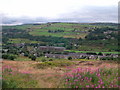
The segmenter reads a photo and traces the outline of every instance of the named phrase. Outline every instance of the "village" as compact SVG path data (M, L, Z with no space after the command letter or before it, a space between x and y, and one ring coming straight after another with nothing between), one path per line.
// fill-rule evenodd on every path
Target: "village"
M110 58L116 58L119 56L116 54L106 54L98 53L100 54L90 53L79 53L69 52L63 53L65 52L65 48L63 47L59 47L45 46L40 46L38 50L46 52L63 52L60 54L55 54L45 53L45 57L50 58L57 58L62 59L60 58L67 59L100 59L110 57L108 58L112 57Z
M20 51L18 51L20 56L27 56L32 55L36 57L40 57L43 56L47 58L51 58L62 59L70 59L68 60L73 59L90 59L99 60L103 60L107 58L107 59L118 58L118 54L107 54L99 52L100 53L94 53L88 52L84 53L76 52L70 52L66 51L66 48L64 47L46 46L40 46L34 47L30 46L32 47L26 46L26 44L24 43L20 43L22 44L14 44L13 47L21 48L18 50ZM2 50L6 53L10 50L5 49ZM29 55L26 55L26 53L27 51Z

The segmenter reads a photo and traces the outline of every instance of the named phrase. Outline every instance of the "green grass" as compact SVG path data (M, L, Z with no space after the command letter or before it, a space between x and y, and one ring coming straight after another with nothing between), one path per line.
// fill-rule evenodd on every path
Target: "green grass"
M63 67L70 66L75 64L75 62L73 62L66 60L57 60L53 61L48 61L40 63L35 65L36 68L41 69L49 68L52 67L50 68L55 67Z
M89 32L85 33L86 32L73 32L73 30L82 31L86 31L93 30L95 29L88 29L90 28L99 27L97 28L108 27L115 27L113 26L104 24L98 25L92 25L87 23L85 24L68 23L53 23L51 24L52 23L48 24L34 25L27 25L11 26L7 26L2 28L18 29L23 30L28 30L28 32L30 35L37 36L53 36L54 38L57 37L71 38L75 38L79 39L80 38L84 38L87 34L88 36ZM118 47L116 42L119 42L116 40L109 40L111 41L107 40L87 40L80 43L83 45L78 46L77 50L73 52L87 51L85 52L89 51L90 52L95 51L93 52L97 51L97 53L100 52L106 53L110 53L117 54L117 52L113 52L118 50ZM40 43L47 45L45 44L49 44L49 40L48 42L34 41L27 39L22 39L19 38L15 39L9 39L8 43L38 43L42 44ZM49 34L48 30L53 30L51 31L60 30L64 30L64 32L50 33Z
M34 41L27 39L18 38L14 39L9 39L9 41L7 42L12 43L44 43L39 41Z
M76 38L81 38L79 37L83 38L89 33L79 32L81 33L75 32L71 32L75 29L79 31L86 31L90 30L88 29L83 28L86 27L84 25L76 24L61 23L57 24L59 23L54 23L56 24L52 24L48 26L45 26L40 29L33 29L33 31L30 31L29 34L36 36L44 36L42 35L46 36L50 36L61 37ZM48 30L53 30L51 31L58 30L64 30L64 32L53 33L49 33ZM90 26L93 27L95 26Z
M2 88L36 88L37 84L37 81L33 80L33 78L31 78L31 74L25 72L23 73L16 71L13 67L3 66L3 79Z
M50 36L61 37L76 38L83 38L89 33L82 33L72 32L72 30L75 30L73 29L80 31L86 31L91 30L88 28L93 28L96 27L100 28L103 27L107 27L103 25L97 25L83 24L69 23L55 23L53 24L48 24L34 25L30 24L32 25L28 24L30 25L24 25L10 26L6 26L2 28L11 28L16 29L27 30L29 33L30 34L34 36L44 36L42 35L46 36ZM56 33L48 33L48 30L64 30L64 32ZM108 25L107 25L109 27L113 27ZM87 28L85 28L86 26Z
M31 59L27 57L23 56L19 56L13 61L31 61Z
M70 50L65 50L65 51L78 53L89 53L89 52L93 53L97 53L98 54L100 52L90 51L82 51ZM104 54L120 54L119 52L101 52Z
M80 33L76 32L72 32L73 30L84 31L95 30L93 29L88 29L91 28L98 27L99 28L104 27L106 26L97 25L83 24L69 23L55 23L50 25L46 26L48 25L46 24L43 26L42 26L41 30L40 28L38 29L34 29L33 27L33 31L30 31L29 34L37 36L44 36L42 35L46 36L50 36L61 37L76 38L83 38L89 33L85 33L81 32ZM51 31L58 30L64 30L64 32L56 33L48 33L48 30L53 30ZM42 25L38 26L41 27L41 26Z
M74 38L83 38L89 33L82 33L70 32L71 31L66 32L68 31L56 33L49 33L48 31L44 30L35 30L28 33L34 36L48 36L61 37Z
M40 62L44 61L48 61L52 59L54 61L65 60L67 59L61 59L51 58L47 58L43 56L39 57L38 58L37 56L36 61L40 61ZM13 61L31 61L31 59L27 57L23 56L19 56Z
M41 32L40 32L32 31L34 32L30 32L29 34L39 36L50 36L59 37L63 37L63 34L61 33L54 33L56 34L52 33L44 32L45 31Z

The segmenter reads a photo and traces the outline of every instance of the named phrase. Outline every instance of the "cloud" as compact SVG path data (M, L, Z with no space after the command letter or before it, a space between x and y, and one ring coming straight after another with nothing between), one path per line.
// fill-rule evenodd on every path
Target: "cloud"
M80 22L117 22L117 5L119 0L2 0L0 4L0 12L3 19L3 23L18 22L26 23L34 22L38 22L59 21L63 21Z
M63 14L62 13L59 17L62 19L63 19L67 18L65 19L75 20L79 22L83 22L81 21L86 22L117 22L118 16L118 8L114 6L110 7L111 6L107 7L103 6L105 7L99 7L95 6L97 7L87 7L86 9L86 7L81 10L74 11L69 13Z

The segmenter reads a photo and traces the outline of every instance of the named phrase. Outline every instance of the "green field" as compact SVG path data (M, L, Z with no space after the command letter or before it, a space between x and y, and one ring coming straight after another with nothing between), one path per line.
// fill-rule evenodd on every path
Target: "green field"
M12 43L10 44L19 43L26 43L39 44L42 46L47 46L45 45L51 46L64 47L68 50L85 51L89 51L105 52L115 52L119 51L118 46L118 42L117 38L119 38L117 35L116 31L118 31L116 28L116 24L101 24L93 23L95 24L85 23L47 23L43 24L28 24L13 26L4 26L3 29L3 44L6 43ZM113 33L109 33L109 31L111 32ZM108 34L105 34L106 33Z
M83 38L88 34L90 33L87 31L91 30L95 30L92 28L96 27L97 28L102 27L104 26L89 25L90 24L84 25L80 24L66 23L53 23L55 24L50 24L36 25L36 27L32 26L29 27L33 30L29 32L29 34L37 36L51 36L58 37L73 38ZM54 31L57 30L63 30L64 32L51 33L47 32L50 30ZM74 33L73 30L76 30ZM25 26L24 27L25 29Z
M39 24L41 25L37 24L39 25L28 24L24 25L11 26L3 27L7 29L7 28L16 29L24 30L28 31L30 35L37 36L51 36L58 37L73 38L83 38L87 35L88 35L90 30L94 30L94 28L110 27L114 27L115 26L106 25L102 24L104 25L98 25L86 24L70 23L48 23L46 24ZM51 33L47 32L50 30L52 31L59 30L63 30L64 32ZM75 32L72 30L76 30Z
M28 39L16 38L14 39L9 39L9 41L7 42L12 43L42 43L44 42L37 41L33 41Z
M58 25L60 26L56 25L57 26L53 25L55 26L51 25L51 26L45 27L44 27L41 29L36 29L32 31L29 32L29 34L39 36L48 36L61 37L75 38L83 38L89 33L87 32L81 32L84 31L89 31L84 29L80 26L79 25L79 30L77 26L77 28L73 27L71 27L60 25L62 26ZM57 30L62 30L65 32L60 32L52 33L48 32L49 30L53 31L53 32ZM73 32L73 30L74 30L76 29L79 31L77 32Z
M70 52L83 53L97 53L97 54L101 52L90 51L82 51L70 50L64 50ZM120 54L119 52L102 52L104 54Z

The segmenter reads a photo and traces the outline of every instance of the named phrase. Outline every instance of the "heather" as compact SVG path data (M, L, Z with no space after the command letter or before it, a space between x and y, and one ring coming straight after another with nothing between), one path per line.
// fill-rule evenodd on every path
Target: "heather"
M119 87L120 89L120 85L118 85L118 78L119 78L118 75L118 68L107 68L110 66L106 66L108 67L98 68L89 67L83 68L79 67L75 69L70 70L72 71L66 73L64 79L64 87L69 88L117 88Z

